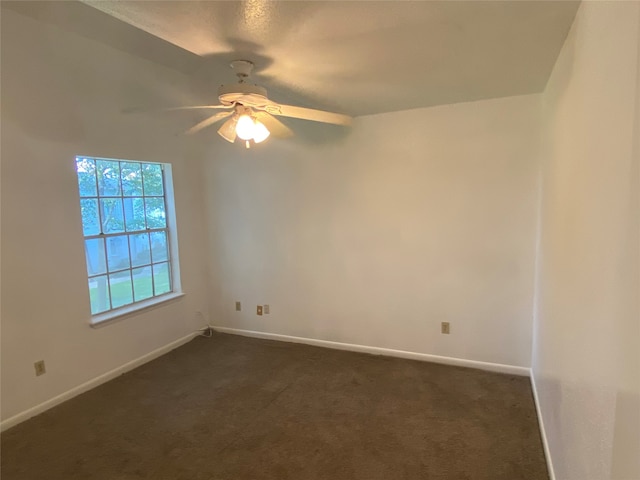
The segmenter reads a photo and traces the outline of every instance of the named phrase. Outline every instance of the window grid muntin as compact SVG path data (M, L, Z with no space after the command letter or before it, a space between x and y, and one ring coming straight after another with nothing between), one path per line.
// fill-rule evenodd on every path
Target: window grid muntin
M151 272L151 296L144 299L159 297L173 292L173 284L171 260L171 246L167 216L166 181L164 165L158 163L76 156L76 166L78 160L83 158L92 162L94 167L94 174L96 189L96 195L83 195L79 188L80 199L96 199L99 227L101 234L84 236L84 240L97 239L103 239L103 250L105 266L104 274L89 275L87 266L87 281L104 276L109 295L109 309L91 314L96 315L115 310L137 303L144 300L136 301L133 274L133 269L140 269L149 267ZM100 199L120 199L122 204L122 212L123 232L104 233ZM118 163L118 183L120 195L100 195L97 162L100 160ZM126 236L129 259L129 267L112 271L109 268L106 239L118 236ZM132 302L114 308L113 303L110 276L128 270L131 283L131 294ZM144 229L127 231L124 209L124 198L142 198L143 204ZM142 196L136 195L125 195L122 183L122 163L138 164L140 168L142 192ZM143 233L148 233L149 249L151 263L133 267L131 256L131 236ZM161 178L163 195L145 195L145 178L143 164L154 165L159 165ZM146 198L163 198L164 221L165 227L148 228ZM167 259L160 262L153 262L153 251L151 243L151 232L164 232L167 255ZM168 291L156 295L154 265L167 264Z

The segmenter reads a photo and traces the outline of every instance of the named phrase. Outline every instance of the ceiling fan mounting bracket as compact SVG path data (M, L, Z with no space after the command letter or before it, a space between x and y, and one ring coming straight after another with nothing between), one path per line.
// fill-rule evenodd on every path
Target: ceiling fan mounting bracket
M254 67L253 63L247 60L235 60L230 63L231 68L235 71L241 82L250 75Z
M252 62L245 60L234 60L230 65L235 72L239 79L239 83L230 85L221 85L218 90L218 97L221 104L227 106L231 106L235 104L240 104L249 107L255 107L262 108L271 102L268 99L266 89L257 85L244 82L253 69L254 65Z

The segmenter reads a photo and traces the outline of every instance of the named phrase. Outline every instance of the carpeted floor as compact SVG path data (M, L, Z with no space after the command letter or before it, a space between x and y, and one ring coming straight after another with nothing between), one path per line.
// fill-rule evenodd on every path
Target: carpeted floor
M1 470L3 480L141 479L194 480L397 480L414 479L437 480L548 480L529 379L456 367L219 334L211 338L198 338L160 358L2 433Z

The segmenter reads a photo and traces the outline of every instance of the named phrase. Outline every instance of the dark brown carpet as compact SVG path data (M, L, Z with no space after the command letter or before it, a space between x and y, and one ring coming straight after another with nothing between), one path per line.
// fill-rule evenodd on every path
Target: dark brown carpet
M449 366L218 334L211 338L199 338L156 360L6 431L2 436L2 480L140 479L195 480L343 480L402 480L407 479L450 480L539 480L548 479L530 386L528 378Z

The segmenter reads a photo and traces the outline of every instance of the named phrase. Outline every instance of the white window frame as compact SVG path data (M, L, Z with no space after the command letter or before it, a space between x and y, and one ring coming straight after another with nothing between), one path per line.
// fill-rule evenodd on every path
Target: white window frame
M111 237L136 235L142 233L151 233L157 231L166 231L168 263L169 267L170 291L138 301L134 298L132 303L112 308L111 291L109 295L109 310L90 316L90 325L96 327L121 319L184 296L181 285L178 252L178 242L172 171L171 164L141 160L117 159L84 155L77 155L74 159L74 164L80 159L100 160L123 163L135 163L161 165L163 180L163 197L164 201L166 226L162 228L144 228L146 230L128 231L113 233L102 233L91 235L83 235L83 251L84 253L86 240L102 238L106 240ZM100 203L100 198L119 198L123 200L128 197L123 195L122 180L120 176L120 195L112 196L100 195L96 179L96 197L80 196L80 190L78 186L79 201L85 199L97 199L99 227L102 231L102 225ZM128 268L109 273L136 269L131 264L131 253L129 253L130 263ZM90 275L87 267L86 273L87 280L101 275ZM87 300L90 301L89 286L87 281ZM142 198L148 198L144 194L144 185ZM155 287L154 280L152 275L152 286ZM108 262L105 257L105 269ZM76 181L79 175L76 170ZM107 255L105 242L105 256ZM82 223L82 215L79 219Z

